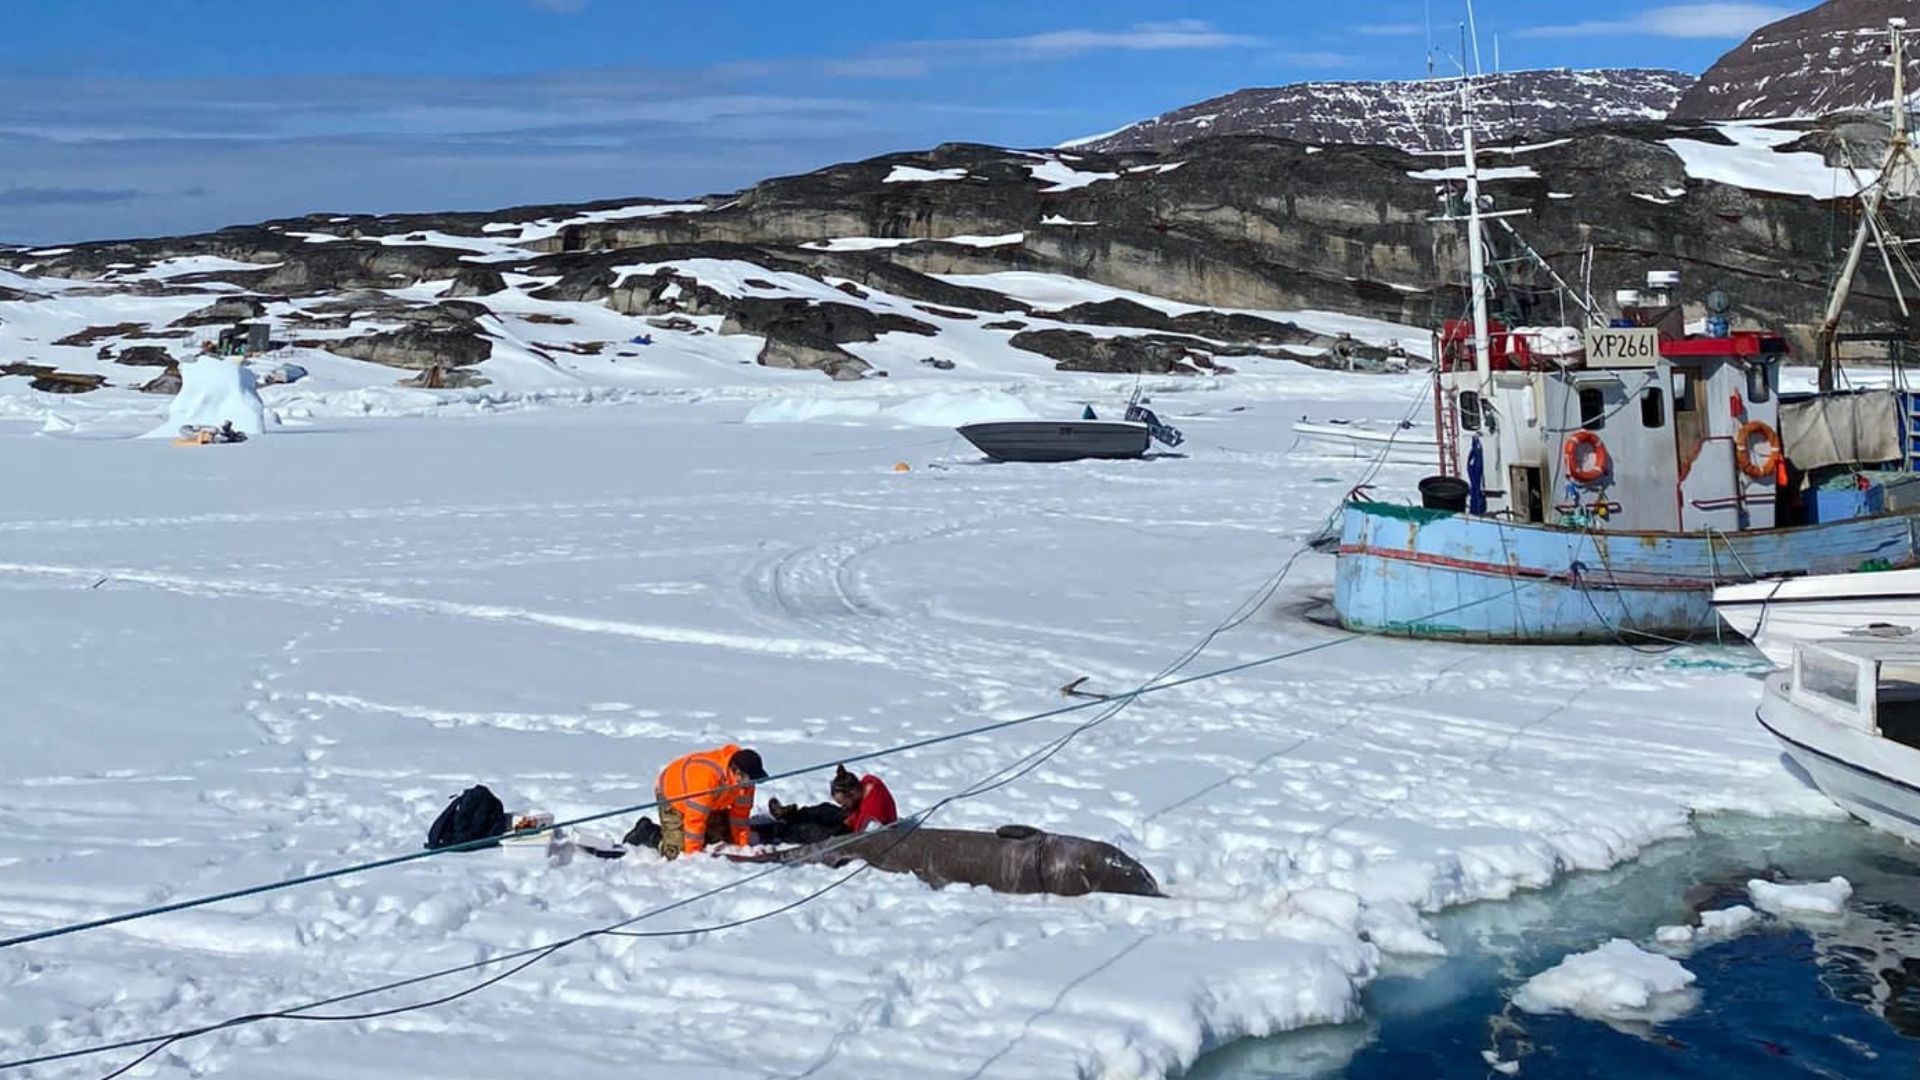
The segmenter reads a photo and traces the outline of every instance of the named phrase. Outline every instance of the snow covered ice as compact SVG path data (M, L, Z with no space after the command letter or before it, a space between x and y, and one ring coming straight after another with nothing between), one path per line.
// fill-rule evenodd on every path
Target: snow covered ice
M280 430L237 447L190 452L127 437L164 423L165 400L112 389L68 400L0 386L0 448L11 468L0 515L0 661L13 716L0 784L0 934L11 934L414 850L445 799L474 781L563 818L646 803L661 764L687 750L739 740L779 773L1058 706L1069 679L1107 693L1132 689L1222 620L1312 535L1364 466L1291 454L1287 422L1309 410L1397 418L1421 377L1339 375L1252 357L1229 379L1146 379L1153 409L1189 434L1181 453L1138 462L985 465L944 426L990 415L1074 416L1084 401L1123 403L1133 381L1056 373L955 322L950 337L860 345L894 377L845 385L746 364L753 342L665 335L630 366L533 360L516 345L515 298L505 297L489 387L445 392L394 388L395 371L300 349L306 380L257 390ZM946 808L936 825L988 828L1013 822L1115 842L1155 873L1168 899L1012 897L867 873L791 913L740 928L656 940L594 938L449 1006L348 1025L267 1022L169 1046L140 1076L631 1075L638 1054L654 1076L1159 1077L1236 1038L1353 1019L1386 954L1433 954L1422 913L1538 887L1684 833L1694 812L1835 813L1780 768L1737 663L1687 666L1616 649L1515 650L1364 640L1142 699L1008 788ZM748 869L714 859L552 862L517 849L450 856L0 951L0 1044L10 1056L51 1053L328 996L577 934L744 878ZM907 813L927 807L1071 729L1075 715L874 761ZM1188 674L1339 639L1298 612L1330 589L1332 561L1308 556L1255 618L1219 638ZM769 912L834 882L836 871L801 866L635 926L640 930L694 929ZM613 341L633 325L603 308L532 300ZM765 785L760 798L818 801L824 773ZM123 1058L47 1065L37 1077L97 1077ZM455 978L364 1002L395 1006L469 985ZM950 348L962 365L935 378L914 361ZM1378 483L1410 489L1420 466L1387 466ZM144 299L181 314L206 297Z
M1591 1019L1610 1021L1655 1021L1683 1014L1691 1005L1684 993L1696 978L1674 959L1645 951L1629 941L1616 938L1590 951L1569 956L1558 965L1532 978L1515 993L1513 1003L1526 1012L1540 1013L1563 1011Z

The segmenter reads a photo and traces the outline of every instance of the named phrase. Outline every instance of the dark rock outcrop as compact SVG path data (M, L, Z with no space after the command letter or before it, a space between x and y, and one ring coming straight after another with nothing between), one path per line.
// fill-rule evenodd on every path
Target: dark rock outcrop
M182 377L177 367L170 367L139 387L140 392L161 395L173 395L178 393L182 385Z
M1161 335L1098 337L1078 331L1052 329L1018 333L1011 338L1010 345L1053 359L1058 370L1091 372L1145 374L1193 373L1199 367L1192 361L1206 355L1198 341Z
M1892 102L1892 80L1886 56L1888 18L1920 15L1911 0L1830 0L1815 7L1764 26L1718 60L1680 99L1672 114L1673 119L1817 117L1843 111L1884 107Z
M242 296L227 296L173 321L169 325L175 327L189 327L235 323L259 318L265 314L265 304L258 299Z
M58 394L74 394L90 392L106 385L105 377L97 374L64 372L50 366L15 362L0 365L0 376L20 376L29 378L32 389L43 392Z
M467 266L457 272L451 285L439 295L449 298L478 297L491 295L505 290L507 286L500 272L491 266Z
M124 348L112 357L115 362L125 366L169 368L175 366L175 361L166 347L143 345Z
M1246 89L1181 108L1103 136L1070 145L1070 149L1104 153L1172 150L1198 139L1230 135L1262 135L1318 145L1384 145L1407 149L1447 149L1458 145L1458 80L1309 82L1273 88ZM1501 73L1480 78L1476 94L1477 112L1487 135L1504 144L1525 142L1599 124L1663 119L1695 79L1676 71L1641 69L1566 70L1552 69Z
M335 354L400 368L427 370L433 368L455 368L481 363L492 354L492 341L473 330L413 326L335 342L325 342L324 347Z

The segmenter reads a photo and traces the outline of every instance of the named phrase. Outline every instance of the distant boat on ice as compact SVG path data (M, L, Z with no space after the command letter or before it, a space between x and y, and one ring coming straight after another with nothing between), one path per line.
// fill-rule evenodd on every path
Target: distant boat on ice
M1321 421L1301 420L1292 429L1298 440L1305 448L1322 456L1336 456L1400 464L1431 464L1438 459L1438 445L1431 425L1408 422L1399 423L1341 419Z
M1089 459L1126 459L1143 457L1151 441L1157 440L1172 448L1185 440L1179 430L1162 422L1154 412L1144 406L1137 388L1121 421L1098 420L1090 405L1080 419L1067 421L1036 419L979 422L957 428L958 432L983 453L997 461L1020 462L1059 462Z
M983 453L996 461L1019 462L1060 462L1087 459L1125 459L1143 457L1152 438L1148 426L1141 422L1094 420L1010 420L970 424L958 428L959 433Z

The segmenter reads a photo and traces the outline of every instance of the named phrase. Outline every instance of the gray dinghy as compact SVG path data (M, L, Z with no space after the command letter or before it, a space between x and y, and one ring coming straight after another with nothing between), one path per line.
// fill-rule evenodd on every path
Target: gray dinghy
M1085 459L1122 459L1143 457L1149 444L1150 428L1145 422L1088 420L1017 420L976 423L959 427L958 432L983 453L997 461L1020 462L1058 462Z

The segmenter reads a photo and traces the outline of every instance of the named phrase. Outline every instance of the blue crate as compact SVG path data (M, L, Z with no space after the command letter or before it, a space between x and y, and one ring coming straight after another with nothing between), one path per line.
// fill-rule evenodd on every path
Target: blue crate
M1826 523L1864 517L1885 512L1885 490L1877 485L1866 489L1814 490L1808 504L1809 519L1814 523Z

